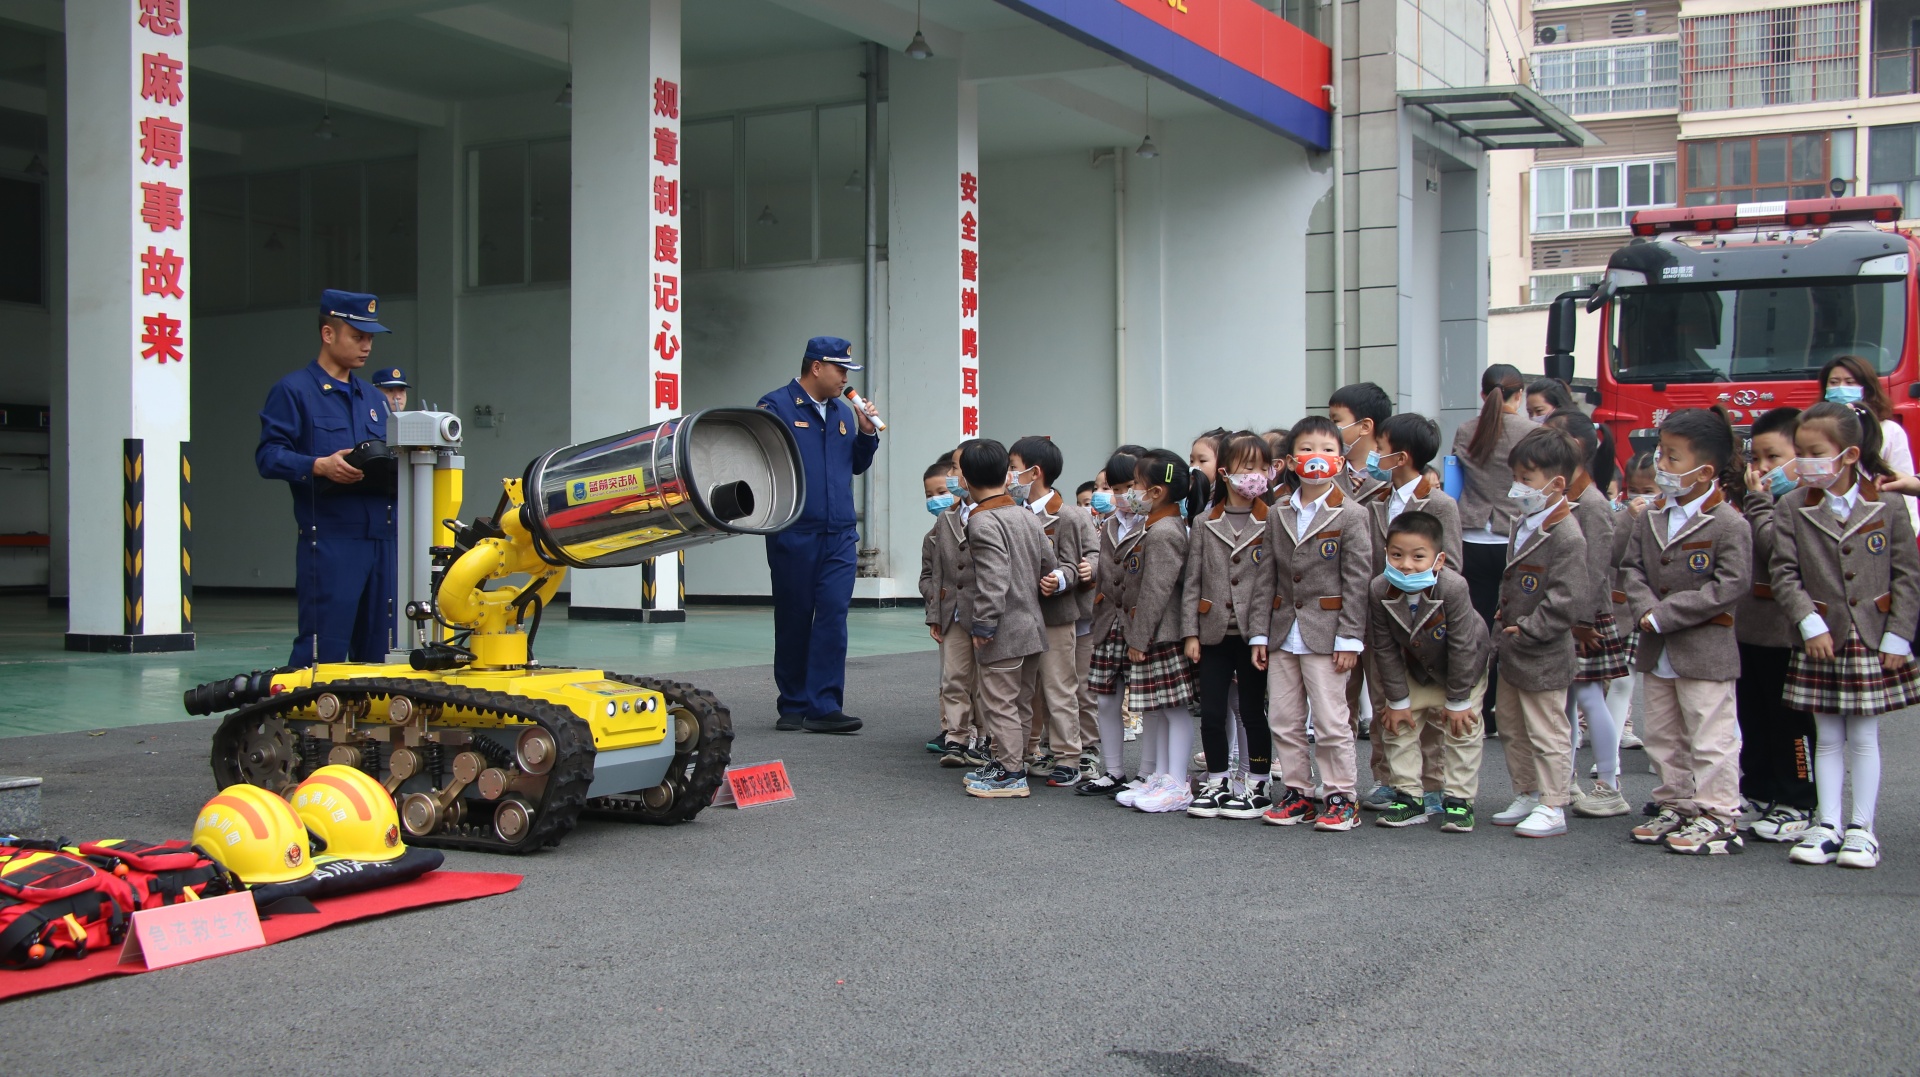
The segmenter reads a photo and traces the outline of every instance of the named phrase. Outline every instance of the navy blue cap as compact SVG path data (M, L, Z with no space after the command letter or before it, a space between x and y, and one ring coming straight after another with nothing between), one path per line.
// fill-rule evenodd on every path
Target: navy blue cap
M333 289L327 289L322 292L320 309L323 315L339 317L365 332L374 333L383 333L391 331L376 321L377 296L369 293L356 293Z
M819 336L810 339L807 344L804 358L810 360L816 359L836 364L850 371L864 370L863 365L853 362L851 355L851 342L842 338L827 336Z
M410 384L401 368L397 367L380 368L374 372L372 379L374 386L382 388L410 388Z

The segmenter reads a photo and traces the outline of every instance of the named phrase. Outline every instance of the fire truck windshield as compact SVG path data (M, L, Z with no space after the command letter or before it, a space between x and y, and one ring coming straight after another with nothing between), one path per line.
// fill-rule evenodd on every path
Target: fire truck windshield
M1866 281L1852 280L1785 286L1758 284L1720 289L1662 288L1625 290L1616 298L1611 325L1611 370L1619 382L1708 382L1809 379L1832 357L1851 354L1863 357L1883 374L1894 370L1904 350L1907 281L1897 278Z

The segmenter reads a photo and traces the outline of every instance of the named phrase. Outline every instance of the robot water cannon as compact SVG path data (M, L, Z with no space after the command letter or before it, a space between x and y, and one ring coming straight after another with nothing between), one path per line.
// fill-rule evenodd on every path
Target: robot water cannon
M353 766L379 781L393 796L410 843L524 854L558 842L583 812L660 824L684 823L709 804L730 760L731 715L710 693L685 683L600 670L537 666L530 656L541 613L567 569L619 568L734 535L773 535L794 523L807 493L797 443L780 418L759 408L718 408L542 454L519 479L508 479L493 515L457 522L463 470L458 417L436 412L398 412L388 430L396 461L400 561L396 597L413 644L381 663L339 663L257 672L201 685L182 700L190 713L226 712L213 739L212 766L219 785L251 784L284 794L321 766Z

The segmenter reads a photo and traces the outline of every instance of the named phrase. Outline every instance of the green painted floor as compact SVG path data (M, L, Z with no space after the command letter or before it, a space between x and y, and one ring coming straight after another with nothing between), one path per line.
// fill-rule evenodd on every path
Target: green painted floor
M49 608L43 597L0 597L0 737L100 729L182 720L181 694L200 682L284 663L292 642L295 608L291 598L203 597L196 604L197 651L154 655L91 655L64 651L65 611ZM773 652L772 610L765 607L700 607L681 625L575 622L554 616L540 629L536 657L545 664L608 668L629 673L660 673L770 664ZM849 656L860 657L935 649L918 608L856 609L849 614Z

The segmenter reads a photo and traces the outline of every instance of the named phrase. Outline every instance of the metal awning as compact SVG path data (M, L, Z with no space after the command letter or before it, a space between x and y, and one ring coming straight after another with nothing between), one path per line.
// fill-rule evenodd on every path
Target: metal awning
M1603 140L1577 123L1527 85L1506 85L1400 91L1400 99L1427 112L1436 122L1450 126L1488 150L1596 146L1604 144Z

